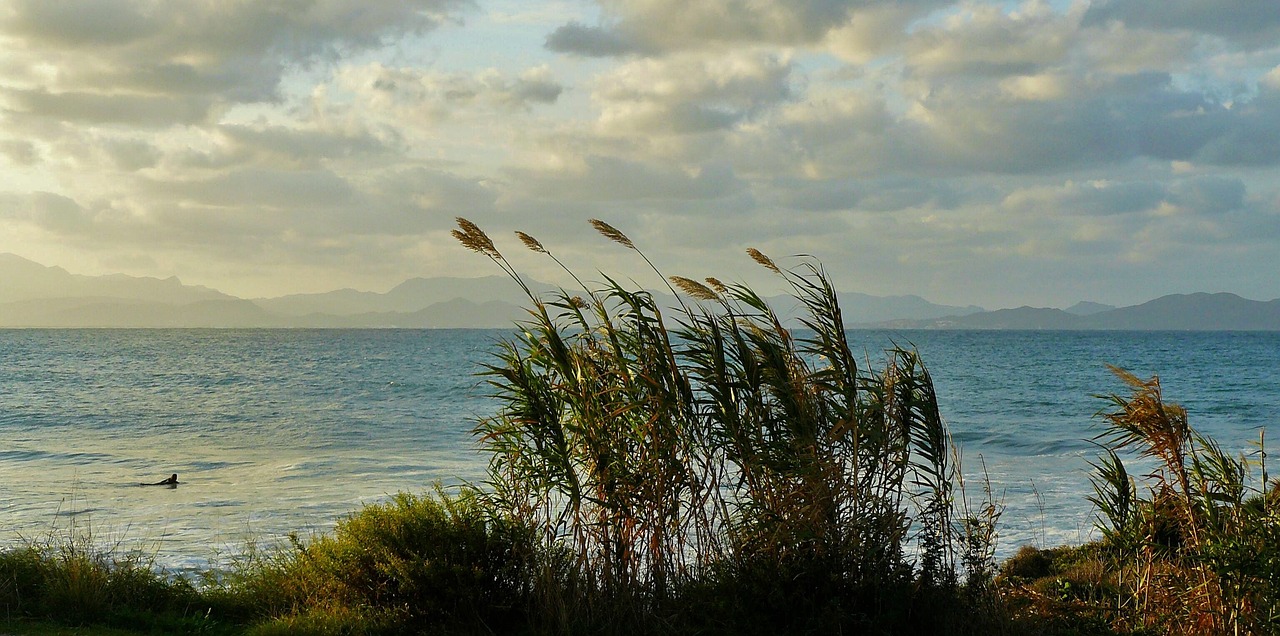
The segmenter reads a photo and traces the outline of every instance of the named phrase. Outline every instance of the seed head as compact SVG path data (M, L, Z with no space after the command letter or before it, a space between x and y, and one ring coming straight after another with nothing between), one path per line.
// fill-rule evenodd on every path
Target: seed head
M635 250L637 249L630 239L617 229L606 222L596 219L590 219L589 222L598 232L610 240L620 244L630 249Z
M496 259L502 258L492 241L476 224L462 217L455 217L460 229L455 229L451 233L463 246L474 251Z
M746 251L751 258L759 264L776 273L783 274L779 267L775 264L773 260L755 248L748 248Z
M697 300L712 301L718 300L717 294L711 289L701 283L685 277L677 276L670 276L669 280L682 291Z
M526 247L532 251L540 253L548 253L542 244L535 238L526 233L517 230L515 233L519 239Z

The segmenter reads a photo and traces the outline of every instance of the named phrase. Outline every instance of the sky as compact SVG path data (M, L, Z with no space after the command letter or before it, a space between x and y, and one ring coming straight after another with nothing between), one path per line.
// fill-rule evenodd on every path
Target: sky
M169 277L247 298L351 288L383 292L409 277L497 275L494 265L458 246L449 233L459 215L484 227L510 262L533 279L567 283L552 261L524 250L511 232L527 231L587 278L601 271L653 286L642 261L594 233L586 220L601 218L625 232L666 274L747 282L768 291L776 282L743 253L754 246L785 265L798 253L818 257L839 290L880 295L916 294L944 304L1067 306L1081 299L1125 306L1170 293L1227 291L1262 301L1280 295L1280 2L1264 0L1098 0L1005 2L924 0L5 0L0 3L0 250L77 273Z

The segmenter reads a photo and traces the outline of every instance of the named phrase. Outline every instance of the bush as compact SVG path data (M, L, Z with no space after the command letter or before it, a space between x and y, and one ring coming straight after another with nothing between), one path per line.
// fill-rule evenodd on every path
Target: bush
M207 630L213 626L195 588L185 578L168 576L139 551L120 552L118 542L114 547L104 548L94 544L91 533L86 529L72 529L64 536L53 536L0 552L0 611L6 617L52 619L71 624L98 624L179 632L191 629Z
M226 579L224 592L230 603L252 607L256 616L273 618L276 625L346 625L337 631L348 632L357 624L370 633L385 630L390 625L422 627L445 625L459 627L484 624L494 628L523 626L530 597L534 558L531 532L511 520L493 515L477 504L474 491L451 496L438 488L435 495L419 496L399 493L386 503L368 505L336 525L332 534L316 536L309 541L294 539L292 549L247 559Z

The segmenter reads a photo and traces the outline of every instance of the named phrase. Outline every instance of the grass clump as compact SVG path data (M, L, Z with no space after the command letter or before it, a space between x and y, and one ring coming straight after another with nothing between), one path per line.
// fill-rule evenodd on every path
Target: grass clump
M1104 453L1093 465L1094 502L1102 540L1085 546L1044 551L1026 547L1004 565L1008 600L1024 626L1036 625L1038 634L1271 634L1280 631L1280 502L1263 463L1260 480L1253 477L1254 464L1246 456L1227 453L1218 443L1190 427L1185 408L1164 401L1158 377L1145 381L1121 369L1112 369L1131 390L1131 394L1104 396L1112 408L1101 413L1105 426L1096 439ZM1127 465L1136 459L1151 467L1145 475L1134 476Z
M332 533L304 540L294 536L288 549L257 553L246 558L220 583L218 594L245 619L266 620L252 633L393 633L430 628L468 629L481 625L504 632L524 626L532 578L532 535L528 529L511 520L490 514L478 502L474 491L451 494L438 487L434 494L418 496L400 492L385 503L367 505L337 525Z
M71 527L64 536L58 533L0 552L0 616L8 620L52 620L71 625L95 624L126 628L178 632L214 630L218 625L208 617L198 591L186 578L170 576L139 550L124 550L120 541L105 548L96 544L91 529Z
M847 341L836 294L819 265L811 261L786 270L755 249L748 254L787 283L803 311L804 336L793 333L769 304L747 286L677 277L667 279L680 307L665 310L650 293L626 288L612 279L590 286L565 267L586 294L535 295L482 229L461 218L454 237L502 268L529 294L529 316L518 338L506 341L487 373L502 410L479 424L477 433L491 458L485 505L537 531L540 552L569 559L541 569L561 580L544 580L537 590L538 612L548 629L628 632L705 627L743 631L873 629L895 633L976 618L972 611L956 612L962 580L976 594L990 577L996 507L990 504L956 518L958 473L930 376L913 350L893 349L883 369L861 369ZM626 235L603 221L591 221L600 234L652 264ZM540 241L518 232L522 244L561 263Z

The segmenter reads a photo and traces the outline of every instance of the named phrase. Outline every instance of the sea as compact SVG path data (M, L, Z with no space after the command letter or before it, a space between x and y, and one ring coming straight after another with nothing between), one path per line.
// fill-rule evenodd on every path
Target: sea
M494 413L498 405L479 372L511 330L30 330L0 330L0 546L78 537L115 550L137 551L172 573L223 567L255 547L284 545L290 536L325 532L364 504L385 500L389 495L484 481L487 462L471 432L478 419ZM1261 448L1275 447L1280 403L1280 332L866 331L849 332L865 364L881 366L889 346L916 347L932 375L940 404L962 461L966 496L977 505L988 493L1001 508L997 555L1006 556L1025 543L1047 546L1084 542L1098 536L1090 503L1090 463L1101 451L1091 440L1101 431L1098 413L1110 407L1102 396L1127 391L1107 367L1112 364L1144 378L1159 375L1166 400L1186 406L1193 426L1233 452L1261 461ZM177 487L141 486L175 474Z

